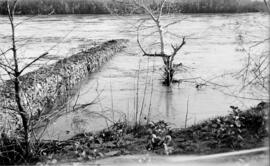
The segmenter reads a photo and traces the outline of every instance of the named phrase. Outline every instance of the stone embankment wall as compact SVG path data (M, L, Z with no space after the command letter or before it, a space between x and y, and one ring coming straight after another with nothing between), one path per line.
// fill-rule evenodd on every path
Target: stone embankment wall
M62 104L66 101L67 97L67 93L77 84L84 79L90 74L96 71L106 62L114 55L122 50L126 46L127 40L110 40L112 41L105 42L97 46L76 54L64 59L60 60L54 64L39 68L38 70L28 73L20 77L23 92L23 96L24 107L32 117L38 118L41 114L43 115L47 113L53 109L57 105ZM12 112L17 109L14 99L14 91L13 84L12 80L8 80L3 83L0 87L0 130L1 128L1 120L3 126L4 116L5 112ZM13 119L14 122L14 116Z

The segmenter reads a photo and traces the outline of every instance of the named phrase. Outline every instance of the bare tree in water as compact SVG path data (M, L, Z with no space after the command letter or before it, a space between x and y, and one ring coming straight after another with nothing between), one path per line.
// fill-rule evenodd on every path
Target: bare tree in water
M137 42L140 48L143 53L143 56L157 57L161 57L163 61L164 65L164 82L163 80L164 85L169 86L170 86L174 79L175 67L178 66L173 63L175 58L175 57L184 45L186 44L185 37L182 37L182 41L178 44L175 45L171 44L172 53L166 53L165 48L166 44L164 38L164 29L178 22L178 21L162 26L161 22L162 22L161 18L163 14L163 9L165 5L166 1L167 0L163 0L159 2L159 8L154 10L152 10L148 2L144 0L133 0L133 2L137 7L137 8L142 10L149 16L151 20L155 25L156 29L155 33L158 33L159 38L159 42L155 43L155 44L159 44L160 49L157 51L153 53L154 52L148 52L143 46L140 39L140 33L141 29L145 23L146 21L147 20L142 20L137 28ZM154 36L154 33L150 34Z
M182 18L176 21L173 21L167 24L164 24L162 18L164 14L164 9L166 8L166 4L167 0L155 0L151 1L147 0L133 0L129 1L119 0L114 3L119 3L123 6L129 11L131 11L130 14L137 13L141 13L146 14L146 18L140 19L138 20L137 25L132 24L132 27L135 27L137 32L137 43L140 49L144 56L153 57L157 57L162 58L164 66L164 77L163 81L164 85L169 86L174 80L174 76L176 69L179 65L174 64L175 57L186 43L185 37L178 35L178 39L181 38L179 42L176 44L169 43L165 41L165 34L169 34L168 29L171 26L182 21L185 18ZM108 10L113 14L117 15L120 9L115 8L107 6ZM145 45L144 39L149 37L155 41L151 41L150 47ZM149 34L145 35L141 33L148 30L152 30ZM169 46L171 51L167 50L168 44ZM119 6L118 4L114 6Z

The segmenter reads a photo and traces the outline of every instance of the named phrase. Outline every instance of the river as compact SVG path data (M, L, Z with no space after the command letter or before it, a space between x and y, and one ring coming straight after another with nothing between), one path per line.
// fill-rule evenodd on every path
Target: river
M234 76L244 66L246 59L246 54L240 49L249 47L266 38L269 34L267 26L269 17L265 14L259 13L249 13L245 14L202 14L198 15L192 14L163 16L162 21L163 26L172 22L178 22L167 28L169 32L165 33L166 51L170 52L170 45L180 43L182 36L186 36L186 44L176 57L175 62L184 64L176 73L175 78L185 80L170 87L166 87L161 84L162 72L162 59L157 57L143 57L136 42L137 33L134 27L143 16L121 16L95 15L72 15L38 16L26 21L17 28L17 36L19 47L19 54L23 57L22 64L48 50L52 58L44 60L29 70L33 70L42 65L52 63L59 59L73 54L100 42L112 39L129 39L128 47L122 52L118 54L98 71L90 76L78 87L78 91L69 104L66 109L69 113L54 120L48 127L43 138L48 139L67 139L78 133L103 129L113 121L123 120L134 121L135 112L142 112L142 124L149 116L152 121L163 120L169 122L172 127L180 127L188 126L213 117L228 114L230 110L229 106L233 105L245 109L259 103L261 99L268 99L268 94L259 90L249 89L245 91L240 91L242 84L241 79ZM2 50L8 48L10 31L7 18L0 16L0 44ZM145 38L141 40L144 46L150 51L154 51L157 47L153 45L159 37L155 35L147 36L150 30L141 33ZM75 112L70 112L75 104L85 104L91 102L95 103L82 110ZM255 52L269 50L266 44L251 51ZM19 22L29 18L26 16L18 16L15 21ZM195 87L200 84L205 85L200 88Z

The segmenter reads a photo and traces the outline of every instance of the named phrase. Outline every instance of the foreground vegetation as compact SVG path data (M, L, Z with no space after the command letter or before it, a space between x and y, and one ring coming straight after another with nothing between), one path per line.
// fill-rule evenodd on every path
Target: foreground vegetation
M256 107L246 111L242 111L236 107L231 106L232 110L230 114L226 116L218 117L211 119L184 129L171 129L166 122L162 121L149 123L149 124L137 126L131 126L126 122L119 122L108 128L95 134L91 133L84 133L77 135L70 139L65 141L43 141L32 145L34 150L29 158L25 159L20 155L23 151L20 139L8 138L2 133L0 147L0 164L19 164L27 162L34 163L38 162L49 163L80 161L88 161L107 157L130 154L136 154L153 153L162 155L179 154L208 154L260 147L266 145L267 137L269 132L266 125L269 107L269 103L261 103Z
M113 11L114 13L123 14L129 14L133 12L134 8L130 4L132 0L119 1L111 0L27 0L23 1L18 1L16 12L16 14L26 15L27 14L66 14L109 14ZM267 10L262 1L240 0L182 0L180 1L176 0L167 1L163 11L165 13L229 13L256 12ZM0 0L0 14L7 15L6 0ZM160 4L159 1L161 0L152 0L150 5L152 9L158 8ZM139 11L138 13L143 13L143 11Z

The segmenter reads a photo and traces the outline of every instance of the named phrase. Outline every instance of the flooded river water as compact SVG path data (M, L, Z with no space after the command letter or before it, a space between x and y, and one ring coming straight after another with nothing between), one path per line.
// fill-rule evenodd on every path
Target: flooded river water
M142 56L136 42L136 29L132 26L145 16L129 16L121 17L101 15L76 15L54 16L38 16L26 22L18 27L18 39L22 41L20 52L26 58L33 57L49 49L49 54L56 58L61 58L70 55L92 45L94 40L99 42L107 40L123 38L130 40L126 49L118 54L97 72L93 74L80 85L77 93L67 108L69 112L75 105L84 104L94 101L94 104L78 112L72 112L62 116L49 125L43 139L66 139L80 132L93 131L99 130L120 119L126 119L130 121L134 121L136 111L142 113L142 123L149 117L152 121L163 120L168 122L174 127L182 127L194 124L206 119L217 116L227 114L230 110L229 106L234 105L244 109L259 103L262 99L268 99L268 94L260 91L249 90L240 92L241 80L233 75L245 65L246 57L244 51L239 51L244 47L248 47L268 36L268 16L260 13L242 14L206 15L176 15L164 16L162 22L165 26L171 21L183 20L169 27L165 37L168 44L166 51L170 51L170 43L176 44L181 42L181 36L186 36L186 44L176 57L175 62L183 64L183 68L179 69L175 77L185 81L167 88L161 84L162 72L162 59ZM3 49L8 47L9 26L6 17L0 17L0 44ZM147 37L142 40L145 47L155 49L151 44L157 41L156 36ZM268 50L268 46L264 45L257 48L256 52ZM52 63L56 59L47 59L41 63ZM18 22L28 18L24 17L17 17ZM200 88L195 87L200 84L205 85Z

